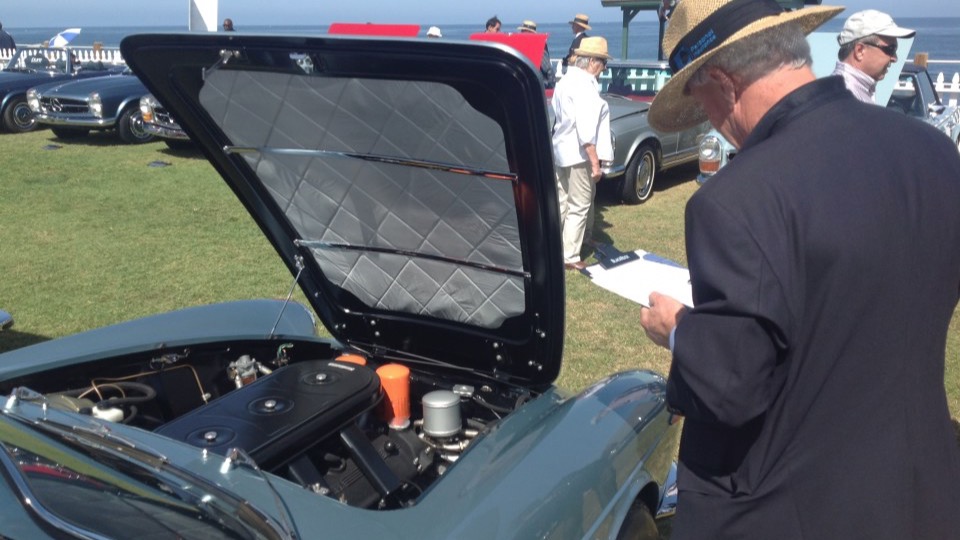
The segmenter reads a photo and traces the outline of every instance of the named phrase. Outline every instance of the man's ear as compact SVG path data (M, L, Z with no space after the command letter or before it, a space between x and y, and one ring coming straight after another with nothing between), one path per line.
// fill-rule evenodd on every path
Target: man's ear
M728 103L733 103L740 99L740 88L737 79L725 71L715 66L707 66L707 74L710 80L714 82L721 90L723 95Z

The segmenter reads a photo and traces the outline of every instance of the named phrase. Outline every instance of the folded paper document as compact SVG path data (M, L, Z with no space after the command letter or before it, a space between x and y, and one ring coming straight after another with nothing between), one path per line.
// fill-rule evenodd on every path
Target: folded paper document
M596 247L596 257L600 262L587 267L585 272L595 284L623 297L648 307L650 292L658 292L672 297L688 306L693 306L689 272L686 268L673 261L642 250L622 252L610 245L601 244Z

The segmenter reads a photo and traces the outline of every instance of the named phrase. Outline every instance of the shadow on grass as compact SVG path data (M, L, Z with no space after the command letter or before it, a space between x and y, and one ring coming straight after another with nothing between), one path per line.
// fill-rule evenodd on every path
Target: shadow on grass
M605 218L606 210L611 207L624 205L620 197L622 183L618 181L604 181L599 184L595 198L595 211L592 238L594 242L613 245L613 241L606 231L614 225ZM635 206L640 209L658 194L695 179L698 173L698 162L693 162L658 172L650 199ZM594 250L589 247L586 256L593 256Z
M667 517L656 521L657 527L661 540L669 540L672 530L672 517Z
M182 158L195 158L202 159L203 155L196 146L189 142L175 141L172 147L166 143L164 139L156 138L152 141L135 145L122 141L114 128L106 130L92 130L85 135L66 138L60 138L48 131L46 139L50 145L55 145L63 147L74 147L81 146L104 147L142 146L154 145L159 153Z
M92 130L87 134L74 137L62 138L58 137L51 131L47 131L47 141L51 144L65 147L72 146L87 146L106 147L123 146L127 144L120 140L115 130L112 129L108 130Z
M654 182L653 192L649 199L656 198L658 192L665 191L697 177L698 171L698 163L694 161L689 163L658 172ZM599 207L626 204L621 201L620 194L623 183L619 180L614 181L602 181L598 186L595 202ZM641 203L635 206L642 207L645 203Z
M203 154L197 146L191 143L187 143L183 146L178 145L174 147L165 144L164 146L158 149L158 153L173 157L176 157L186 159L197 159L206 160Z

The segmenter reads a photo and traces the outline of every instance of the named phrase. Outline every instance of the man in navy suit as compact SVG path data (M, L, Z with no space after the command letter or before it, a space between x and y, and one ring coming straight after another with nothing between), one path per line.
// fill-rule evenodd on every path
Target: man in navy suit
M583 38L588 37L586 31L591 29L588 15L582 14L577 14L569 23L571 27L574 37L569 48L568 53L562 60L562 73L566 73L567 67L573 60L575 56L574 50L580 47L580 44Z
M806 35L843 9L816 5L785 13L773 0L683 0L673 12L663 41L674 74L650 106L649 121L656 130L677 131L706 119L740 150L735 158L690 198L686 210L686 246L694 304L689 310L673 299L653 292L639 318L653 341L673 351L667 387L667 406L685 418L679 450L678 503L671 539L956 539L960 533L960 452L954 435L944 385L944 359L948 327L960 297L960 153L947 136L923 122L856 100L840 77L814 78Z

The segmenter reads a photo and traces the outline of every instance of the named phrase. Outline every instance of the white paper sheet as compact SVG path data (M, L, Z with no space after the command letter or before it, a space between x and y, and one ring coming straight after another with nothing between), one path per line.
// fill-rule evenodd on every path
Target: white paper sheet
M637 257L622 263L605 268L599 263L587 267L586 272L595 284L612 292L644 306L648 306L650 292L658 292L672 297L688 306L693 307L689 270L674 262L642 250L632 251Z

